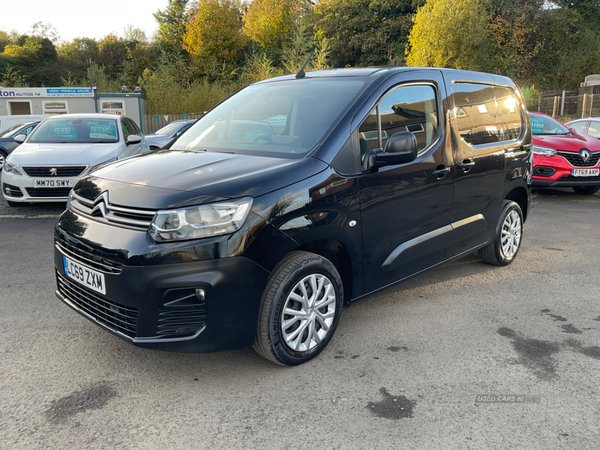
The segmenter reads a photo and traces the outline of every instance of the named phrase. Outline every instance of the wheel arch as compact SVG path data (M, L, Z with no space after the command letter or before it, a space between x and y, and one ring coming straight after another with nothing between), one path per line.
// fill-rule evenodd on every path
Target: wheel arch
M343 243L336 239L326 238L305 243L294 250L297 251L304 251L317 254L329 260L335 266L339 273L343 283L344 293L344 300L347 305L350 301L354 283L351 257Z
M527 190L523 187L519 186L514 188L505 195L504 199L513 201L517 203L520 207L522 211L524 220L526 220L528 215L529 203L529 198Z

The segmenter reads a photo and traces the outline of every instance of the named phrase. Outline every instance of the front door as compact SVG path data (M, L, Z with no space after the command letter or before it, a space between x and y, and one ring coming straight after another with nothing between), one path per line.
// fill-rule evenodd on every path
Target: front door
M410 163L395 166L383 167L372 173L363 173L359 178L362 226L365 285L365 293L398 281L441 262L451 238L450 216L453 193L452 155L446 148L444 112L443 104L445 95L441 76L433 75L430 80L418 83L399 83L380 97L377 103L356 131L362 158L369 149L380 148L385 151L387 140L394 132L411 131L417 139L419 152L416 160Z

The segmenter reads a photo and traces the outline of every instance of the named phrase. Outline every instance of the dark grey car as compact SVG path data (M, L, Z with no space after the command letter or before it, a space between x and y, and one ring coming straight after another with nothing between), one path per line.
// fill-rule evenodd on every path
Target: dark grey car
M145 136L151 150L161 148L172 140L185 132L197 119L192 120L178 120L170 123L164 127L156 131L155 133Z
M20 145L20 144L14 141L14 137L19 134L23 134L28 135L41 121L36 121L34 122L27 122L15 125L0 132L0 170L3 167L5 159L14 149Z

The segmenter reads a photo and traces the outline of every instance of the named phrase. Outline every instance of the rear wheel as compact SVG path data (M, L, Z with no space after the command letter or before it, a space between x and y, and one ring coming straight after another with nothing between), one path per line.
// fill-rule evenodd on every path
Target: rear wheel
M305 252L292 252L275 269L268 282L262 300L254 349L262 356L278 364L292 366L306 362L318 355L330 341L338 324L342 308L343 286L339 273L333 264L325 258L316 254Z
M523 215L520 207L515 201L505 201L498 223L495 230L495 234L492 242L485 247L479 250L479 255L483 262L493 265L504 266L510 264L516 256L519 250L522 239L523 227Z
M580 195L592 195L600 190L600 186L590 186L588 187L573 187L574 192Z

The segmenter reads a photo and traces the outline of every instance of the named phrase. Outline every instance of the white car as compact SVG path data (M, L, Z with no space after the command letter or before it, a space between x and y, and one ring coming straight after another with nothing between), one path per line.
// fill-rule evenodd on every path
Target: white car
M38 202L66 202L71 189L81 177L111 162L148 152L149 147L142 133L134 121L124 116L105 114L68 114L46 118L29 136L21 135L14 136L15 141L23 143L7 157L2 170L1 186L4 197L11 206L17 206L21 203Z

